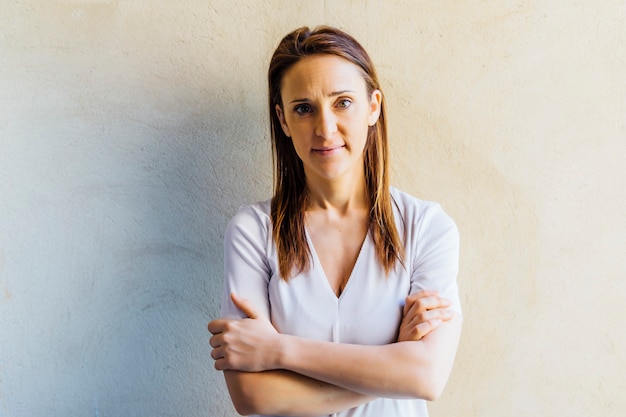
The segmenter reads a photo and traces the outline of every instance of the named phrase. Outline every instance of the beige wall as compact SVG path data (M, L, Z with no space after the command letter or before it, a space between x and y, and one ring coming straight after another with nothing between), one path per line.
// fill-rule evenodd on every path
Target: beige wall
M226 222L240 204L269 197L271 182L264 74L272 49L283 34L301 24L334 24L359 37L377 63L390 109L394 184L420 197L440 201L457 222L463 237L460 282L465 315L464 333L453 375L443 398L431 407L432 416L486 417L491 416L623 416L626 411L626 313L626 127L626 7L622 1L377 1L315 2L294 1L34 0L0 2L0 416L101 416L234 416L220 374L212 370L205 324L217 315L221 282L221 239Z

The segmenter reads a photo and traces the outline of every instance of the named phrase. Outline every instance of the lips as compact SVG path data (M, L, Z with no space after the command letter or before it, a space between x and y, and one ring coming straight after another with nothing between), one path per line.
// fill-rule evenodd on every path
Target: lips
M336 153L345 147L345 145L340 145L336 146L332 146L319 148L315 148L311 151L319 155L323 156L327 156L332 155Z

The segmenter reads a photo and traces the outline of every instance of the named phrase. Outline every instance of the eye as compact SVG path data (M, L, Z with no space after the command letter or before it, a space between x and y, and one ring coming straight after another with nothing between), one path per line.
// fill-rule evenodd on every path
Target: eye
M294 110L295 112L300 115L304 115L310 113L312 110L310 105L306 104L300 104L296 106L295 105Z
M349 99L345 98L344 99L340 99L337 103L337 107L342 108L348 108L352 103L353 102Z

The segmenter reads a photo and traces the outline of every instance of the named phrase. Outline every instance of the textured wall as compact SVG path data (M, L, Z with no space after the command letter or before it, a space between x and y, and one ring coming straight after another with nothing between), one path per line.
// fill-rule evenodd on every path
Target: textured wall
M389 103L395 185L420 197L440 201L458 223L462 236L461 290L466 324L454 374L442 399L431 406L432 416L623 416L626 411L625 382L626 214L626 7L622 1L394 1L306 2L302 1L30 0L0 0L0 416L235 416L220 375L212 369L205 326L217 314L222 273L221 240L226 222L240 204L267 198L272 190L264 76L270 53L282 35L302 24L334 24L359 37L376 61Z

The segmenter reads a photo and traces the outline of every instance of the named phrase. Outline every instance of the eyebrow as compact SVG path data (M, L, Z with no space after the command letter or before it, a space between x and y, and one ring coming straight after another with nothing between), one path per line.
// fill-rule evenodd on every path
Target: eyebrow
M334 97L347 93L354 93L354 91L350 90L342 90L340 91L336 91L329 94L328 97ZM299 103L311 101L307 98L299 98L291 101L290 100L290 104L295 103Z

